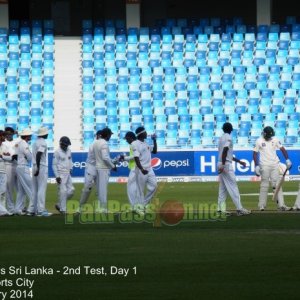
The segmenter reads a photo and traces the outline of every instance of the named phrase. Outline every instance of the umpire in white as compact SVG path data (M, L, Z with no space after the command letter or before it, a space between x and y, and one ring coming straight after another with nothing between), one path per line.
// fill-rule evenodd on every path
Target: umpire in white
M32 147L33 157L32 161L33 165L33 179L32 177L33 185L33 192L34 204L37 208L37 216L47 217L53 215L45 209L46 191L47 187L48 171L48 156L47 145L46 140L48 136L48 128L42 126L37 133L38 138Z
M99 204L99 212L108 213L107 206L107 188L109 180L110 170L116 171L117 169L115 165L110 157L110 152L108 142L113 134L110 128L104 128L101 132L101 138L97 140L93 143L93 149L96 162L97 176L97 189Z
M218 212L226 215L231 214L226 211L226 202L227 194L229 194L236 207L237 215L247 215L252 212L242 207L239 190L237 184L232 164L232 161L234 161L244 166L245 166L245 162L233 157L233 145L231 133L233 130L232 124L227 122L223 124L223 127L222 127L224 134L220 137L218 147L218 162L219 184L218 207Z
M151 153L156 154L157 150L156 136L154 135L151 137L153 141L153 146L148 145L145 141L147 137L147 133L144 127L138 127L135 132L137 137L137 141L133 143L132 148L136 164L135 173L137 185L137 204L142 207L138 210L143 210L150 201L154 195L157 188L157 181L153 170L151 166ZM147 187L147 191L146 196L144 193L145 187Z
M32 154L28 143L31 139L32 133L31 129L27 128L21 131L20 135L21 139L17 145L19 145L16 147L17 161L18 161L16 170L17 174L18 182L18 190L16 204L16 212L22 212L25 206L26 194L29 199L29 206L27 212L28 215L35 215L36 210L33 199L32 188L32 179L30 173L29 165L32 160Z

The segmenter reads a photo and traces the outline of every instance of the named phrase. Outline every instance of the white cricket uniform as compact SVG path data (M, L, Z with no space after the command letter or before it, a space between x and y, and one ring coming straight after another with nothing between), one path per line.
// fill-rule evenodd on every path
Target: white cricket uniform
M11 213L15 213L15 209L14 192L17 191L17 173L16 175L17 160L12 160L12 156L16 154L16 147L17 143L21 140L17 139L19 140L5 141L2 143L3 149L3 153L9 154L2 157L5 161L6 173L7 177L6 198L6 202L7 210Z
M241 210L242 208L239 191L234 172L232 164L233 156L233 144L232 139L230 134L225 133L219 138L218 151L218 166L222 165L222 155L224 147L228 147L227 158L226 156L225 166L223 172L219 174L219 184L218 207L218 211L226 211L226 202L227 194L229 194L236 207L237 210Z
M280 180L280 176L279 167L280 161L276 153L276 150L280 149L282 146L281 142L275 137L273 137L267 141L262 137L261 137L256 140L256 143L253 151L254 151L260 154L259 165L260 166L261 178L260 191L258 207L261 209L266 207L267 203L267 197L269 186L269 180L271 180L272 187L275 191L276 185ZM279 207L285 206L284 201L282 189L280 189L278 193L277 200Z
M294 204L293 209L298 210L300 210L300 182L299 184L299 188L297 196Z
M8 214L8 210L6 208L6 187L7 181L5 163L3 159L3 158L0 157L0 216ZM2 151L3 147L1 144L0 149L0 155L2 155Z
M93 148L93 144L91 145L90 145L87 157L85 168L84 186L81 195L80 201L80 205L82 205L87 202L93 186L95 183L97 179L97 175L96 162Z
M136 141L133 141L130 145L130 151L129 156L125 156L124 159L124 160L128 162L128 167L130 171L129 174L127 184L127 193L129 201L132 207L133 207L137 204L137 188L136 173L136 169L135 171L136 166L133 153L133 146Z
M29 145L25 140L21 139L18 143L16 149L17 149L16 153L18 156L18 161L16 170L17 174L18 182L18 187L16 204L15 211L17 213L22 213L25 205L26 194L29 199L29 207L33 207L32 181L32 179L30 172L29 166L32 160L32 154L30 150ZM35 211L27 209L29 213L35 213Z
M33 183L33 192L34 204L37 208L37 213L41 213L45 211L45 206L46 194L48 175L48 161L47 144L45 138L39 137L33 145L32 149L33 155L32 164L33 162L33 175L32 179ZM36 161L36 156L38 152L42 152L40 163L39 173L38 176L34 176L37 168Z
M107 141L101 138L101 139L96 140L93 144L93 149L96 162L97 176L97 191L99 203L99 207L103 209L107 209L107 188L109 180L110 170L115 167L110 157L110 153L109 146Z
M157 188L157 181L153 170L151 166L151 151L154 149L145 142L138 140L132 144L132 148L134 157L138 157L143 168L149 172L145 176L138 167L135 167L135 172L137 187L137 196L136 203L143 206L147 205L150 201L154 195ZM146 196L144 193L145 187L147 187L147 191Z
M61 182L58 186L58 204L62 213L65 213L67 209L67 199L69 199L73 196L74 192L74 187L72 183L71 172L73 167L72 156L70 149L68 147L67 151L64 151L60 148L54 152L52 167L54 174L56 178L61 178Z

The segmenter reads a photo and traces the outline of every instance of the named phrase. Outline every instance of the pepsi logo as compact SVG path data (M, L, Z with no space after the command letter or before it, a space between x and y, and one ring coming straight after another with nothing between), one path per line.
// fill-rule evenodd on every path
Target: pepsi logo
M154 169L152 170L157 170L161 168L162 164L162 162L159 158L155 157L156 158L152 158L151 161L151 167Z

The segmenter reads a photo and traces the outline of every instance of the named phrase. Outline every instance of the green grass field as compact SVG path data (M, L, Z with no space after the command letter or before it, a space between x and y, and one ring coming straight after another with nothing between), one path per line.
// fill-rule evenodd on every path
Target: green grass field
M241 217L233 216L221 221L184 221L175 226L163 225L157 229L151 222L123 223L115 215L115 222L108 224L81 224L77 215L72 224L65 224L65 217L57 214L48 218L26 217L0 217L0 275L0 299L11 299L11 293L4 298L4 293L16 289L30 291L28 287L16 286L16 279L23 283L22 278L33 280L33 298L22 294L19 299L153 299L264 299L299 299L299 282L300 214L292 212L277 212L275 205L269 196L268 211L264 213L256 212L249 216ZM216 202L219 183L161 183L157 197L161 203L167 200L179 200L187 203L202 203L212 204ZM109 184L109 198L126 203L126 184ZM35 268L48 267L54 270L54 275L25 275L25 266ZM239 185L241 194L258 193L259 183L240 182ZM53 208L56 198L56 190L54 185L49 185L47 195L47 203L49 210L55 212ZM243 205L250 209L256 209L259 196L242 196ZM85 274L85 266L90 266L106 272L108 276ZM130 269L127 276L110 274L110 266ZM298 182L287 182L284 186L284 191L298 191ZM21 267L22 274L16 275L9 274L9 266ZM81 274L62 275L68 267L72 267ZM296 196L285 196L286 203L292 207ZM81 185L77 184L75 199L79 198ZM233 209L232 201L227 199L228 208ZM6 280L11 280L13 286L8 288ZM93 193L91 200L96 197Z

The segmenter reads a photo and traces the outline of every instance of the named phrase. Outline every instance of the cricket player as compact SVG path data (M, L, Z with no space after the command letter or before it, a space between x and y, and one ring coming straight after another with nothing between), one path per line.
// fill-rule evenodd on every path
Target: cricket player
M236 208L238 216L249 215L252 212L242 207L239 190L238 187L232 164L232 160L244 166L247 164L233 156L233 144L231 134L233 127L231 123L224 123L222 128L224 133L219 139L218 150L218 162L219 184L218 207L218 212L226 215L230 215L230 213L226 211L226 202L227 194L229 194Z
M32 177L33 185L33 190L34 204L37 208L37 216L47 217L53 215L47 211L45 207L46 194L48 174L48 160L47 145L46 140L48 136L48 128L42 126L37 133L38 138L32 147L32 151L33 157L32 161L33 165L33 179ZM28 208L31 210L34 208Z
M6 205L7 209L10 213L19 214L25 214L21 211L16 211L15 207L14 194L17 190L17 176L16 171L17 163L16 146L20 139L13 139L13 137L16 132L13 127L5 127L5 136L6 140L2 144L3 154L3 158L5 162L6 174L7 178L6 197Z
M97 190L99 205L98 211L104 213L108 213L107 206L107 188L109 180L110 170L116 171L117 169L113 161L110 157L110 152L108 142L113 134L110 128L104 128L101 132L101 138L97 140L93 143L93 149L96 162L97 176Z
M127 142L129 145L130 151L128 156L121 155L120 160L121 161L123 160L128 162L128 167L130 171L129 174L127 184L127 193L129 202L131 205L133 212L135 209L136 204L137 206L137 183L135 174L136 174L135 168L136 166L135 160L133 152L133 146L135 142L136 144L136 137L134 133L130 131L125 134L125 138Z
M18 181L17 179L18 185L17 194L16 207L15 209L17 213L22 212L25 206L25 200L27 195L29 202L29 206L27 210L27 215L34 216L36 213L36 208L34 204L32 189L32 180L29 167L32 160L32 154L30 148L29 143L31 139L32 133L31 129L26 128L21 131L20 136L20 140L17 145L16 149L16 154L18 158L17 161L17 167L16 169Z
M96 162L93 148L93 144L91 144L88 153L85 168L84 187L83 187L80 200L80 207L87 202L91 192L93 186L96 182L97 179L97 175ZM98 140L101 136L101 130L98 130L96 134L96 140Z
M135 169L135 173L137 186L137 205L141 207L136 211L141 214L142 214L146 206L150 201L154 195L157 188L157 181L153 170L151 166L151 153L156 154L157 150L156 136L152 134L153 146L148 145L145 141L147 137L147 133L144 127L138 127L135 132L137 137L137 141L132 144L133 155L134 155L136 165ZM145 187L147 187L147 192L145 196L144 192Z
M5 140L5 132L2 130L0 130L0 217L3 216L7 216L12 215L6 208L6 190L7 180L5 164L2 153L3 149L3 144L2 144Z
M291 168L292 164L288 157L288 153L282 145L280 141L275 137L275 133L273 128L269 126L263 128L262 137L258 138L255 145L253 152L253 159L255 163L255 172L257 176L261 176L260 192L259 199L258 208L262 211L266 208L269 184L269 180L271 180L273 191L275 191L277 183L280 181L280 176L279 167L280 161L276 153L276 150L280 149L283 155L286 160L286 168L289 169ZM283 195L282 189L280 189L278 195L277 201L278 205L278 209L284 211L290 210L291 208L285 205ZM260 158L258 158L258 153L260 154Z
M66 136L61 137L59 142L60 146L54 153L52 167L56 180L58 187L58 203L54 206L60 213L65 214L67 211L67 200L73 196L74 192L74 187L72 183L71 172L73 167L72 156L71 151L69 147L71 143L70 139Z

